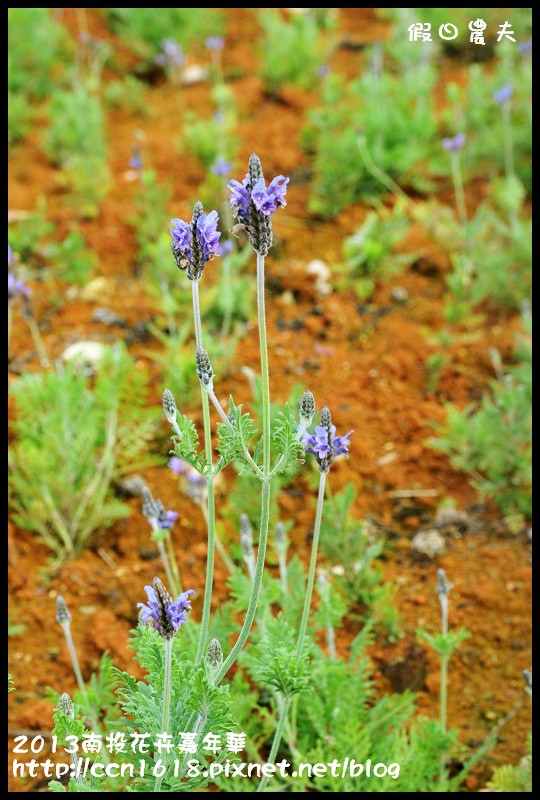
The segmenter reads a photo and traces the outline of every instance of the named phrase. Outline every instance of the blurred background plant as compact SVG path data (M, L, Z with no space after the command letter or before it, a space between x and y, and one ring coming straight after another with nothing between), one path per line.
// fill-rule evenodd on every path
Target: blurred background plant
M90 545L95 534L129 512L129 507L114 496L114 483L127 473L159 462L159 458L152 454L151 445L159 412L144 406L148 386L146 373L138 369L124 347L118 344L103 355L92 383L80 367L73 363L57 367L54 371L25 375L13 384L17 415L13 426L15 438L9 457L10 482L12 494L10 504L17 524L39 534L54 556L60 559L74 556Z

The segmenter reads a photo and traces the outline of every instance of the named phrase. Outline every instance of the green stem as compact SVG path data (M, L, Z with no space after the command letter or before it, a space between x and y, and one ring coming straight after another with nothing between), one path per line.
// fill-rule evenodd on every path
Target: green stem
M247 639L256 614L264 567L268 534L270 507L270 485L267 480L263 480L261 498L261 514L258 553L254 579L245 619L240 633L236 642L215 678L215 686L219 684L237 658Z
M215 507L214 476L212 466L212 453L211 430L209 400L207 392L201 386L201 395L203 411L204 432L207 469L207 509L208 531L208 549L204 598L199 641L195 662L197 664L201 661L207 643L213 585L215 549L216 536L215 527Z
M358 145L361 157L368 172L395 196L402 199L409 200L408 196L394 180L375 163L368 149L366 140L364 136L358 136Z
M165 653L164 678L163 689L163 701L162 724L161 729L163 733L169 733L170 721L170 708L172 677L172 650L173 638L164 639ZM161 791L162 777L157 777L154 787L154 793ZM167 760L167 752L164 759Z
M44 368L48 368L51 366L36 322L32 316L28 316L27 320L35 347L40 359L41 364Z
M69 622L67 622L62 625L72 664L77 683L81 692L87 701L86 688L81 671L72 636Z
M257 298L261 372L262 392L262 418L263 440L263 474L267 480L270 473L271 445L270 416L270 399L268 353L267 346L265 304L265 257L257 252Z
M178 595L182 592L182 583L174 549L172 542L172 538L169 532L164 541L167 554L174 578L175 594Z
M325 490L326 472L320 472L320 476L315 520L310 561L304 605L298 638L296 652L297 658L300 658L303 648L309 616L314 586L317 556L320 534Z
M275 761L283 734L288 715L288 711L291 703L291 699L288 695L284 700L281 710L270 753L268 759L268 763L273 764ZM263 776L263 777L256 791L259 792L263 792L268 782L268 776Z
M208 635L213 585L216 534L215 529L215 504L214 481L210 410L208 393L201 383L201 398L203 414L204 439L205 445L207 490L207 508L208 548L204 597L200 633L195 663L199 663L203 656ZM202 329L198 285L198 281L192 281L192 294L196 343L197 347L202 347Z
M461 169L460 152L451 152L451 159L452 173L454 186L456 205L459 221L463 229L467 224L467 214L462 173Z
M447 687L448 667L449 657L441 655L440 676L440 726L445 733L447 729ZM441 608L441 628L443 637L448 635L448 594L442 593L439 595ZM446 767L446 756L443 752L441 756L440 773L440 780L443 781Z
M176 598L180 593L177 588L171 568L169 560L168 555L165 548L164 542L160 540L157 542L160 555L165 571L170 590L174 597Z

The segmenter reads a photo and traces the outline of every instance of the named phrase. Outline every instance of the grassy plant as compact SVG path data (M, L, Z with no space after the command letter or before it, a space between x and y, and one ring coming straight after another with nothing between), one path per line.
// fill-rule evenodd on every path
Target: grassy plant
M402 203L400 201L390 210L382 207L377 211L369 212L362 226L351 236L344 240L343 250L346 260L343 268L347 275L347 279L352 281L355 290L360 300L366 300L371 297L379 281L388 281L408 267L416 258L416 253L397 253L396 248L406 237L410 228L410 224Z
M360 79L347 83L338 75L329 75L324 82L321 107L311 113L311 129L305 133L305 143L314 149L314 163L315 171L310 206L312 210L325 216L334 216L346 205L367 196L377 194L388 188L380 178L380 174L419 189L427 189L429 175L422 167L432 148L436 129L432 95L435 73L429 65L421 63L409 67L405 75L394 75L384 72L365 72Z
M12 509L17 523L38 534L56 557L73 556L89 544L96 531L111 525L114 520L127 515L129 508L114 496L113 483L125 473L157 461L147 451L154 429L155 413L142 408L147 389L146 375L134 369L133 362L123 348L118 347L102 360L93 388L81 371L71 365L43 374L27 374L13 385L18 415L14 426L16 440L10 454Z
M103 88L103 99L108 108L123 110L140 117L146 117L148 113L148 105L146 95L146 87L143 82L132 75L127 75L120 79L107 81Z
M430 440L431 445L449 455L452 466L469 474L475 487L482 495L492 498L505 514L519 513L529 519L531 512L531 446L532 380L530 347L524 339L518 347L516 364L508 368L505 375L499 368L497 380L491 381L489 393L485 394L479 403L460 410L451 404L447 405L448 419L435 439ZM498 354L493 353L497 364Z
M152 8L107 8L104 13L123 42L136 53L147 60L153 60L165 39L174 38L186 49L197 42L203 42L206 36L220 34L223 27L223 17L218 9L180 8L168 8L156 10Z
M49 8L9 8L8 13L8 141L10 145L22 138L29 129L35 112L35 100L45 98L66 76L66 67L70 52L69 37L66 30L51 18Z
M303 89L311 89L316 85L320 69L331 54L331 47L325 38L315 14L295 14L288 20L283 17L280 9L273 11L265 9L258 15L265 35L259 45L262 65L261 69L266 91L275 96L287 83Z
M44 137L44 149L53 164L62 168L63 172L61 178L70 189L73 201L78 203L83 215L94 216L97 212L97 205L107 192L109 184L109 177L106 159L106 147L104 121L101 105L98 97L89 91L85 85L80 85L70 90L59 90L53 95L50 105L50 125Z

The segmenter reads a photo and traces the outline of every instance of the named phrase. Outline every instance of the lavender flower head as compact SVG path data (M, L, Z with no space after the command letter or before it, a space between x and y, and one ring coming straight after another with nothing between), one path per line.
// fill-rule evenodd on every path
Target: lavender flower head
M155 63L169 70L175 70L182 66L185 61L185 56L179 44L173 38L167 38L162 41L161 46L161 50L155 58Z
M223 37L217 36L209 36L205 42L207 48L211 51L217 52L222 50L224 46L224 41Z
M513 94L513 88L510 83L506 83L498 90L493 93L493 99L496 103L500 105L504 105L509 102Z
M330 412L328 408L324 407L321 412L320 419L320 425L315 427L315 434L305 434L302 440L304 451L315 455L321 472L328 472L332 464L337 456L348 453L350 444L349 439L352 430L343 436L336 436L336 427L332 424Z
M158 500L154 499L149 489L145 486L141 493L143 498L143 503L142 510L154 530L166 531L171 529L178 517L178 512L165 510L163 504Z
M271 216L278 208L286 206L285 196L289 179L282 175L275 177L267 187L264 178L260 160L254 152L249 159L249 170L241 183L233 179L227 184L231 193L230 200L232 211L239 224L247 231L251 244L256 252L263 256L267 255L272 244L273 238Z
M174 602L159 578L154 578L152 586L144 586L148 599L147 604L138 603L137 607L141 609L139 617L142 622L149 624L165 639L172 639L183 623L188 622L185 614L191 610L191 602L189 597L195 590L188 590L180 595Z
M459 152L463 147L465 143L465 133L457 133L454 137L448 138L444 138L442 141L442 146L446 151L451 152Z
M137 171L142 170L143 165L142 156L139 145L134 145L132 149L132 156L129 162L129 167Z
M26 298L30 297L31 292L22 279L16 279L12 272L8 272L8 300L12 300L17 296L21 296Z
M210 168L210 171L214 174L220 177L226 178L232 172L233 166L230 162L220 157L218 157Z
M190 224L176 218L171 221L172 251L177 265L181 270L185 270L187 277L191 280L199 280L203 273L205 264L219 254L219 240L221 233L217 230L218 214L215 210L205 215L201 202L197 202L194 207L193 216Z
M518 44L518 49L521 54L525 56L531 54L532 50L532 38L529 38Z

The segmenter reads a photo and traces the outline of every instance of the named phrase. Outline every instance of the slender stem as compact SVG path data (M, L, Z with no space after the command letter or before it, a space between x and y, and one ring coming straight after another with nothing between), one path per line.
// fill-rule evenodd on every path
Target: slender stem
M196 342L197 347L203 347L202 338L202 330L199 295L198 286L198 281L195 280L191 281L192 291L192 295L194 318L194 322Z
M447 729L447 697L448 667L449 657L441 654L440 675L440 726L445 733ZM443 637L448 635L448 593L439 594L441 610L441 629ZM444 780L444 774L446 766L446 756L443 752L441 755L440 774L440 780Z
M326 633L328 652L330 659L335 660L336 656L335 633L333 625L327 623Z
M286 554L285 548L280 547L278 552L279 564L280 579L281 587L283 595L288 595L287 567Z
M46 368L50 367L50 363L36 322L32 316L28 316L27 320L35 347L40 359L42 366Z
M216 549L226 567L231 574L234 572L235 566L220 538L216 528L215 535L215 543ZM208 518L207 507L201 502L200 505L206 525L208 526Z
M368 149L365 137L361 136L358 139L358 145L361 157L368 172L386 188L393 194L408 201L409 197L391 177L375 163Z
M261 515L258 552L254 579L245 619L240 633L236 642L215 678L215 686L219 684L237 658L247 639L256 613L258 601L262 580L265 559L268 534L270 507L270 485L267 480L263 480L261 498Z
M504 144L505 166L505 170L507 179L513 178L515 174L514 167L513 143L511 117L511 106L510 101L506 101L503 105L502 109L503 115Z
M207 478L207 507L208 547L206 573L205 588L199 642L195 661L196 665L201 661L207 643L213 585L216 534L215 527L215 505L214 476L212 466L212 453L211 430L209 400L207 392L201 386L201 395L203 411L204 433L207 467L208 471Z
M170 589L174 596L177 597L180 593L176 584L171 568L167 552L165 548L164 542L161 540L157 540L158 548L160 555L165 571Z
M317 556L320 534L325 490L326 472L320 472L320 476L315 520L310 561L304 606L300 626L296 650L297 658L301 656L305 638L309 616L314 586Z
M459 221L464 228L468 222L463 181L461 167L460 154L459 152L451 152L451 159L452 173L455 193L456 205Z
M257 252L257 297L261 371L262 393L262 418L263 440L263 475L268 478L270 471L271 445L270 416L270 398L269 375L268 356L266 330L265 297L265 257Z
M284 699L280 714L271 749L268 759L268 763L273 764L276 758L288 715L288 711L291 703L291 699L288 695ZM268 782L268 776L264 775L256 791L259 792L263 792Z
M172 650L173 638L164 639L165 655L163 693L162 731L165 734L169 733L170 721L170 708L172 677ZM162 777L157 777L154 787L154 793L161 791ZM167 753L165 753L165 760L167 760Z
M179 595L182 591L182 583L174 549L170 532L165 538L165 545L174 578L175 579L173 584L176 590L174 594Z
M82 694L87 700L86 687L82 675L77 655L72 636L69 621L62 624L72 664L77 683Z
M232 431L233 429L231 423L218 400L213 389L208 390L209 398L218 412L224 424L226 424ZM242 441L243 447L244 455L256 475L262 480L263 475L262 471L255 462L244 443Z

